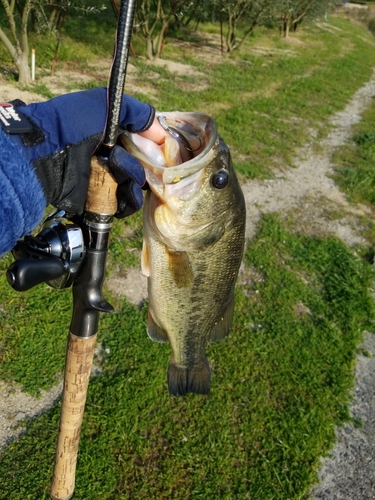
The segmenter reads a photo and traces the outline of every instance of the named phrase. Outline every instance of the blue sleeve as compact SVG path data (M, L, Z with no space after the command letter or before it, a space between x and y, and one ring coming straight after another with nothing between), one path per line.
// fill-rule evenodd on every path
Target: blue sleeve
M46 200L41 186L34 172L33 168L27 160L22 154L21 150L11 138L2 131L0 126L0 188L1 192L0 211L0 256L12 249L16 243L18 239L31 232L42 219L46 205Z
M89 137L103 132L106 124L107 88L98 88L61 95L41 103L35 103L18 107L20 111L32 120L45 134L46 140L35 147L26 148L25 153L31 163L38 158L47 156L63 149L70 144L75 144L85 140ZM151 105L143 103L129 96L124 95L120 112L120 125L132 132L139 132L149 128L153 122L155 111Z

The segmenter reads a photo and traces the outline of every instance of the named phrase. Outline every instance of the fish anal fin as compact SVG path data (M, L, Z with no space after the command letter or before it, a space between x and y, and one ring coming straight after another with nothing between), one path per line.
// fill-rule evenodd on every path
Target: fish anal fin
M151 276L150 275L150 255L149 248L145 240L143 240L141 256L141 267L142 273L147 277Z
M209 340L211 342L218 342L226 338L230 331L232 324L234 309L234 298L232 298L229 303L223 315L220 316L216 322L211 332Z
M150 339L155 342L162 343L168 343L169 339L166 331L156 323L152 316L150 312L149 312L147 320L147 333Z
M175 283L178 288L185 288L191 285L194 277L189 258L187 253L183 251L173 251L166 249L168 256L169 269L173 277Z
M179 366L172 361L170 362L168 370L168 385L169 391L172 396L184 396L190 393L202 395L208 395L210 392L210 368L207 358L201 364L191 367L183 367Z

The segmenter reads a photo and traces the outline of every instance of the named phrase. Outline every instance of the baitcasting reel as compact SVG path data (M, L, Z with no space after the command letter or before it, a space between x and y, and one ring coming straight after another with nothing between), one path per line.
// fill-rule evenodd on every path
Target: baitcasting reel
M9 267L6 274L8 282L16 291L25 291L43 282L47 282L51 286L55 288L67 288L72 284L85 255L85 246L81 227L67 218L64 211L56 211L45 220L40 233L36 236L26 235L23 240L18 241L12 252L16 260Z

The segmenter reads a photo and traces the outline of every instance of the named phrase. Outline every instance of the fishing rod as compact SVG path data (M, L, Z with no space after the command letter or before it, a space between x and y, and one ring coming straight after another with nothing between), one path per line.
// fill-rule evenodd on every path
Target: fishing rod
M114 216L117 210L117 184L108 167L109 154L117 141L121 109L135 8L135 0L122 0L118 16L114 55L109 81L107 101L107 118L102 140L91 160L88 190L83 215L68 219L64 211L57 211L46 219L40 233L35 237L30 235L19 241L12 252L16 260L7 270L7 280L16 291L24 291L44 281L56 288L66 288L72 285L73 309L67 346L60 422L53 475L50 488L50 497L54 500L69 500L74 494L76 467L79 443L85 405L92 365L100 312L113 312L114 308L103 298L102 292L108 247Z
M74 493L76 466L81 429L98 328L99 312L113 312L113 307L102 297L102 285L104 280L106 259L113 219L117 209L117 200L116 196L117 184L106 166L109 153L117 141L119 122L135 8L135 0L122 0L118 20L114 59L108 89L108 107L107 122L103 140L91 162L91 170L87 197L82 222L82 230L85 243L85 257L73 284L73 311L67 349L61 415L54 470L50 491L50 495L53 500L69 500Z

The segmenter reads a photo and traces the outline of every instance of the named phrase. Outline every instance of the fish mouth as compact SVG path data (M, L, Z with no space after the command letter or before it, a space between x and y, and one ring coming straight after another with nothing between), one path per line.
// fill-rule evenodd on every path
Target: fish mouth
M207 115L196 112L167 112L165 113L157 113L157 116L162 116L168 126L176 130L186 139L189 146L192 158L180 164L173 166L166 166L163 161L148 150L148 143L152 142L136 134L128 132L124 132L120 135L120 139L126 150L140 161L145 169L147 182L155 193L161 196L164 190L164 186L176 184L203 169L214 155L214 146L218 141L218 137L215 122L213 118Z

